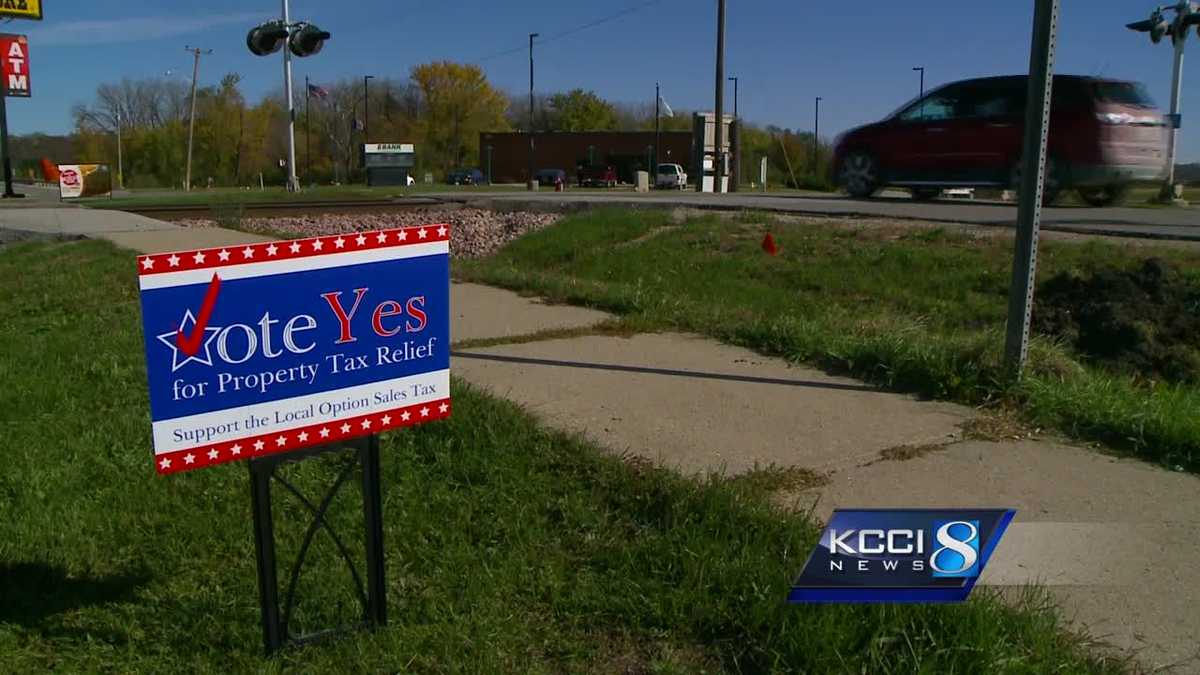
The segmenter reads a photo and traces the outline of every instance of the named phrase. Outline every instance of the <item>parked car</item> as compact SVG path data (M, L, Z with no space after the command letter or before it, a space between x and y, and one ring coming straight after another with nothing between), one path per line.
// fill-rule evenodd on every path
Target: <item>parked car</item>
M687 175L684 171L681 165L673 163L658 164L655 182L655 187L666 189L677 189L682 190L687 187Z
M580 187L586 186L599 187L616 187L618 183L618 179L616 171L613 166L602 165L588 166L582 165L577 168L577 182Z
M833 163L836 180L852 197L866 198L885 185L910 188L915 199L935 199L943 189L986 186L1016 189L1020 177L1027 76L1006 76L966 80L944 85L907 104L883 120L847 131L835 140ZM1091 77L1055 75L1053 81L1044 202L1050 203L1062 190L1075 189L1086 203L1102 207L1118 201L1131 183L1161 179L1166 169L1166 122L1140 83Z
M488 183L481 170L476 169L459 169L450 172L447 177L447 183L451 185L480 185Z
M553 186L560 182L566 186L568 178L565 171L561 169L541 169L534 174L539 186Z

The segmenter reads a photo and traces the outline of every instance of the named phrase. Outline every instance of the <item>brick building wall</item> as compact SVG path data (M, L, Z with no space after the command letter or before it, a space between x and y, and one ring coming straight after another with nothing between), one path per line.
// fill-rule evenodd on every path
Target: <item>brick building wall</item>
M574 182L577 167L587 162L590 154L596 164L613 165L621 182L632 182L634 171L648 169L647 159L654 143L654 131L638 132L538 132L534 133L535 155L535 171L543 169L563 169ZM491 178L494 183L524 183L528 177L529 135L522 132L482 132L480 136L480 170L487 176L489 169L489 145L491 148ZM658 160L665 163L671 162L683 165L686 172L691 168L693 135L690 131L662 131L660 135L661 147Z

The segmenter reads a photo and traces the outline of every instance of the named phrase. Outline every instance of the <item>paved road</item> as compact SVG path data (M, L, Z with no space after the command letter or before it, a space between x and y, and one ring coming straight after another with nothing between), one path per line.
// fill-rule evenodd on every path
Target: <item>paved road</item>
M744 192L722 195L689 192L669 193L644 193L616 192L609 194L592 192L560 193L540 191L535 193L487 192L429 194L440 199L464 202L483 200L504 203L655 205L719 209L752 209L814 215L881 217L1000 226L1013 226L1016 218L1016 206L1010 203L983 201L962 201L916 202L905 196L885 196L868 201L836 196L810 196ZM1043 210L1042 225L1044 229L1089 234L1192 240L1200 241L1200 208L1076 207L1051 207Z

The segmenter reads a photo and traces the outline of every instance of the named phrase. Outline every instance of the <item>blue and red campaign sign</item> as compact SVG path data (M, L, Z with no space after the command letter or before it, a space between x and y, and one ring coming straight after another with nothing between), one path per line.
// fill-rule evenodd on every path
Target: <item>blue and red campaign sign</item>
M138 260L156 471L167 474L328 443L448 417L450 410L449 375L449 226L433 225L142 256Z

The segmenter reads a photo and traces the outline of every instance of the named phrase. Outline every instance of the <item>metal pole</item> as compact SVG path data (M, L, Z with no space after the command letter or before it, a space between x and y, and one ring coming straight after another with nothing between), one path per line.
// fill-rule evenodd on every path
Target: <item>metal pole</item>
M362 157L362 161L364 173L364 182L369 185L369 180L366 175L367 168L366 165L365 144L369 143L369 82L374 76L368 75L364 75L364 112L363 139L364 147Z
M912 70L919 71L919 94L918 99L923 99L923 83L925 67L913 67ZM923 119L923 102L921 102L920 107L920 114Z
M191 88L191 101L190 106L187 157L184 186L185 191L190 191L191 183L191 166L195 116L198 70L199 61L202 50L195 48L185 47L186 50L193 52L194 58L193 74ZM203 53L211 53L213 50L208 50Z
M1170 110L1173 120L1178 120L1181 109L1181 86L1186 30L1191 30L1188 26L1181 37L1174 40L1174 56L1172 76L1172 88ZM1177 130L1173 122L1168 128L1167 159L1167 174L1160 193L1160 201L1170 202L1174 200L1174 174L1177 138Z
M715 84L715 100L714 161L715 165L714 186L714 192L718 193L723 192L722 185L724 177L723 154L724 133L723 122L724 47L725 35L726 0L718 0L716 63Z
M488 144L487 149L487 177L488 183L490 186L493 182L492 165L492 156L493 146Z
M119 188L123 189L123 166L121 126L121 113L118 108L116 115L116 125L117 147L118 160L117 183Z
M822 98L816 96L815 101L814 128L813 143L813 170L814 178L817 174L819 158L819 105Z
M365 552L367 572L367 604L366 613L368 620L378 627L385 625L387 621L382 509L379 442L377 435L370 435L361 453L360 460L362 469L361 484L366 535L365 540Z
M656 82L655 119L655 139L654 143L655 151L654 164L653 170L655 177L655 182L657 179L658 165L661 161L660 148L660 103L661 99L660 90L660 84Z
M286 94L288 121L288 169L287 188L291 193L300 190L296 172L295 132L294 128L295 116L293 98L292 81L291 51L286 45L283 50L284 68L284 85ZM282 0L283 22L290 27L290 13L288 0Z
M306 74L305 81L305 116L306 154L305 158L306 162L306 177L312 185L311 162L311 130L310 101L311 97L309 77Z
M534 157L535 150L534 141L534 72L533 49L534 39L540 35L532 32L529 36L529 60L530 74L529 97L529 131L528 181L527 184L527 190L533 190L535 186L534 169L535 164Z
M3 198L17 198L25 196L14 192L12 180L12 171L11 158L9 150L8 132L6 103L7 97L0 93L0 153L3 157L3 174L5 186Z
M279 616L277 570L276 563L270 490L272 464L252 459L248 464L250 477L254 535L264 644L265 652L269 655L274 653L283 645L284 635Z
M364 116L363 135L364 143L369 142L369 80L374 78L370 75L364 75Z
M732 165L732 178L731 182L733 191L737 191L737 187L741 180L741 165L740 161L741 149L741 124L738 112L738 77L735 76L727 78L733 82L733 117L737 125L738 137L736 146L730 147L734 154Z
M1027 357L1030 319L1033 301L1045 163L1046 139L1049 123L1054 56L1059 0L1036 0L1029 72L1016 237L1005 344L1005 365L1011 375L1019 377Z

